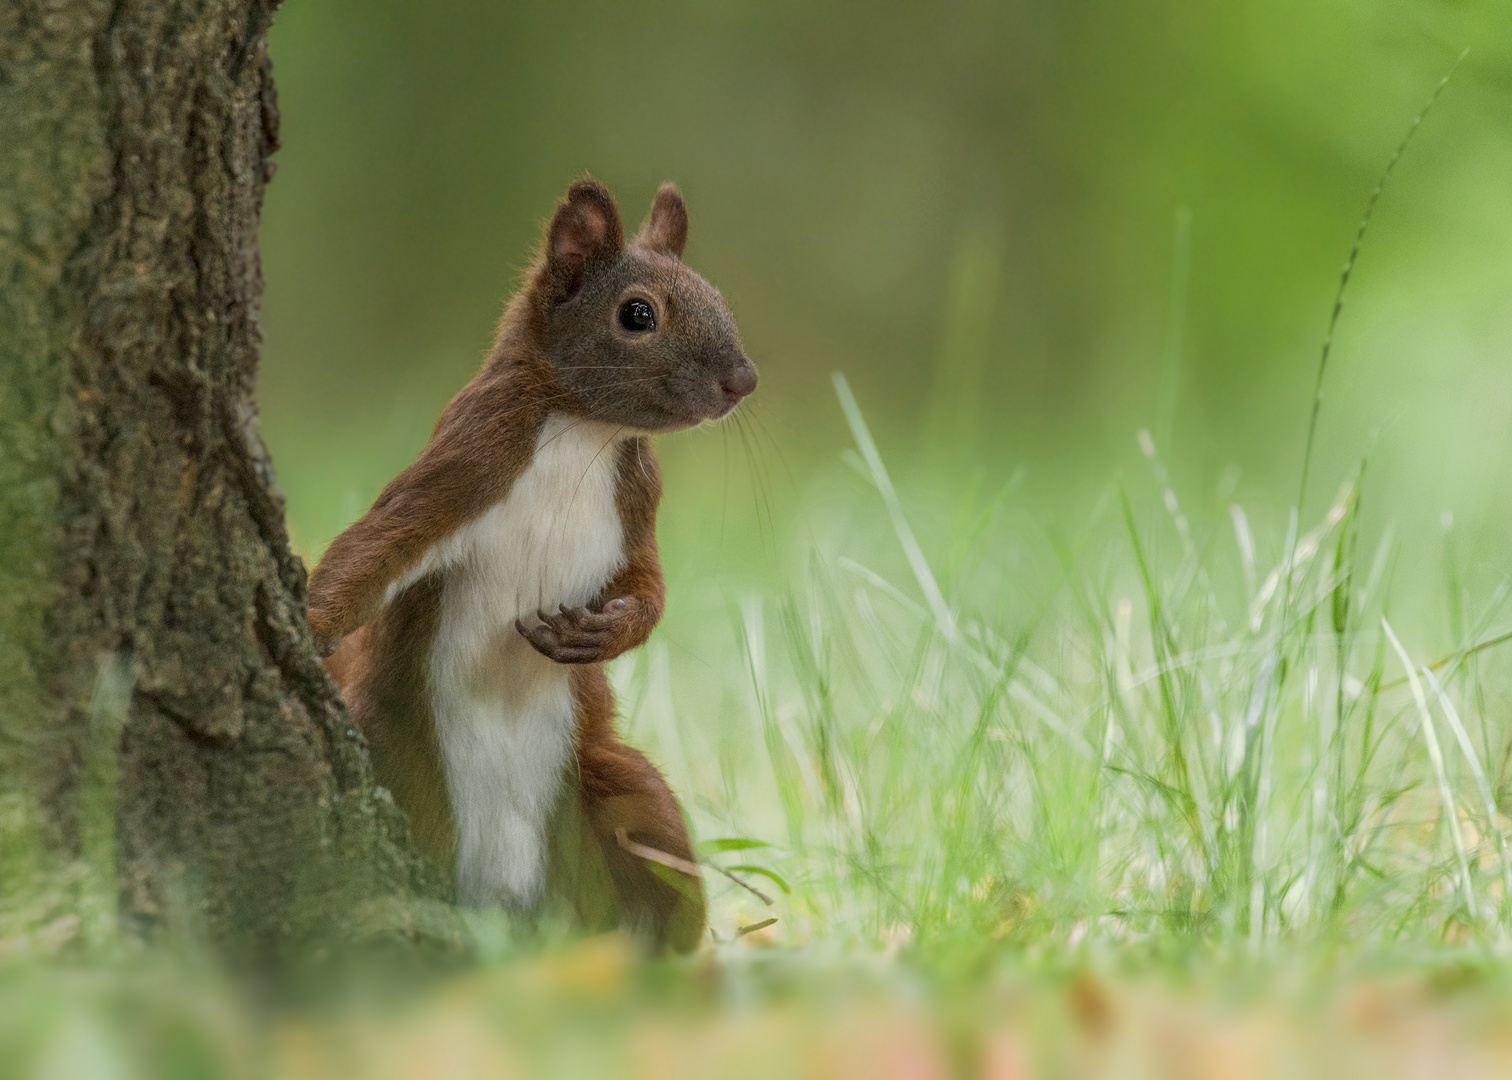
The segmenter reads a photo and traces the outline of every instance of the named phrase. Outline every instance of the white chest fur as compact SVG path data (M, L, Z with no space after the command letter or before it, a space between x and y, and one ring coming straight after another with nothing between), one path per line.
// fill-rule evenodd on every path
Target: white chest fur
M532 460L500 503L433 549L407 578L443 570L442 611L431 655L431 700L458 834L457 881L459 900L468 905L528 906L538 898L544 878L546 820L570 752L574 727L569 667L542 657L516 632L515 619L531 620L539 609L580 606L593 598L624 563L624 539L615 499L621 428L552 414L542 429Z

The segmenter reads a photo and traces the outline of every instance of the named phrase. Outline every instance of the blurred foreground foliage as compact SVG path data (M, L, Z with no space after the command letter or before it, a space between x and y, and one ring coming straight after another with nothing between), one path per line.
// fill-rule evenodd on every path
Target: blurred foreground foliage
M880 962L835 964L793 954L741 948L673 967L645 966L627 941L611 936L524 956L443 981L367 983L319 1002L273 1008L204 968L159 960L116 968L9 969L0 974L0 1056L8 1075L44 1078L306 1078L639 1077L984 1078L1178 1076L1396 1077L1502 1075L1512 1055L1505 1033L1506 985L1474 961L1448 961L1412 974L1368 969L1319 980L1315 971L1288 965L1211 969L1199 975L1120 976L1098 970L1096 961L1053 972L1009 961L988 967L966 982L904 975Z

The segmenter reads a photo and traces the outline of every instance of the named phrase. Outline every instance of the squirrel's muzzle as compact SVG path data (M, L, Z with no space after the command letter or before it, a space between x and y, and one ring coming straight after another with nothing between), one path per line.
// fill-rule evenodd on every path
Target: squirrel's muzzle
M730 373L726 374L719 382L719 387L728 404L732 407L755 390L758 382L758 376L754 366L748 359L742 357Z

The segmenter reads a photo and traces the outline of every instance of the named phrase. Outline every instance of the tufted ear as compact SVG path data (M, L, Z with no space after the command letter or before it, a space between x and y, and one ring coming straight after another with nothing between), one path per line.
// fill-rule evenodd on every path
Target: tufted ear
M634 241L636 245L680 258L685 247L688 230L688 216L684 201L676 186L670 183L664 183L659 187L650 212Z
M580 291L587 273L596 264L613 259L623 249L623 231L616 205L607 190L591 178L583 178L570 187L564 200L560 203L547 231L546 254L547 275L558 302L569 299Z

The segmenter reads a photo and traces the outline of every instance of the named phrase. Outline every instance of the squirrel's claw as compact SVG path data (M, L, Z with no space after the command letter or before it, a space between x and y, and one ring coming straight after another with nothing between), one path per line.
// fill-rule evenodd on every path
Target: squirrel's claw
M558 613L537 612L538 624L528 627L520 619L516 620L516 629L541 654L560 663L591 663L608 659L619 651L613 648L617 630L634 609L631 598L618 598L605 605L605 610L596 612L587 607L569 608L560 604Z

